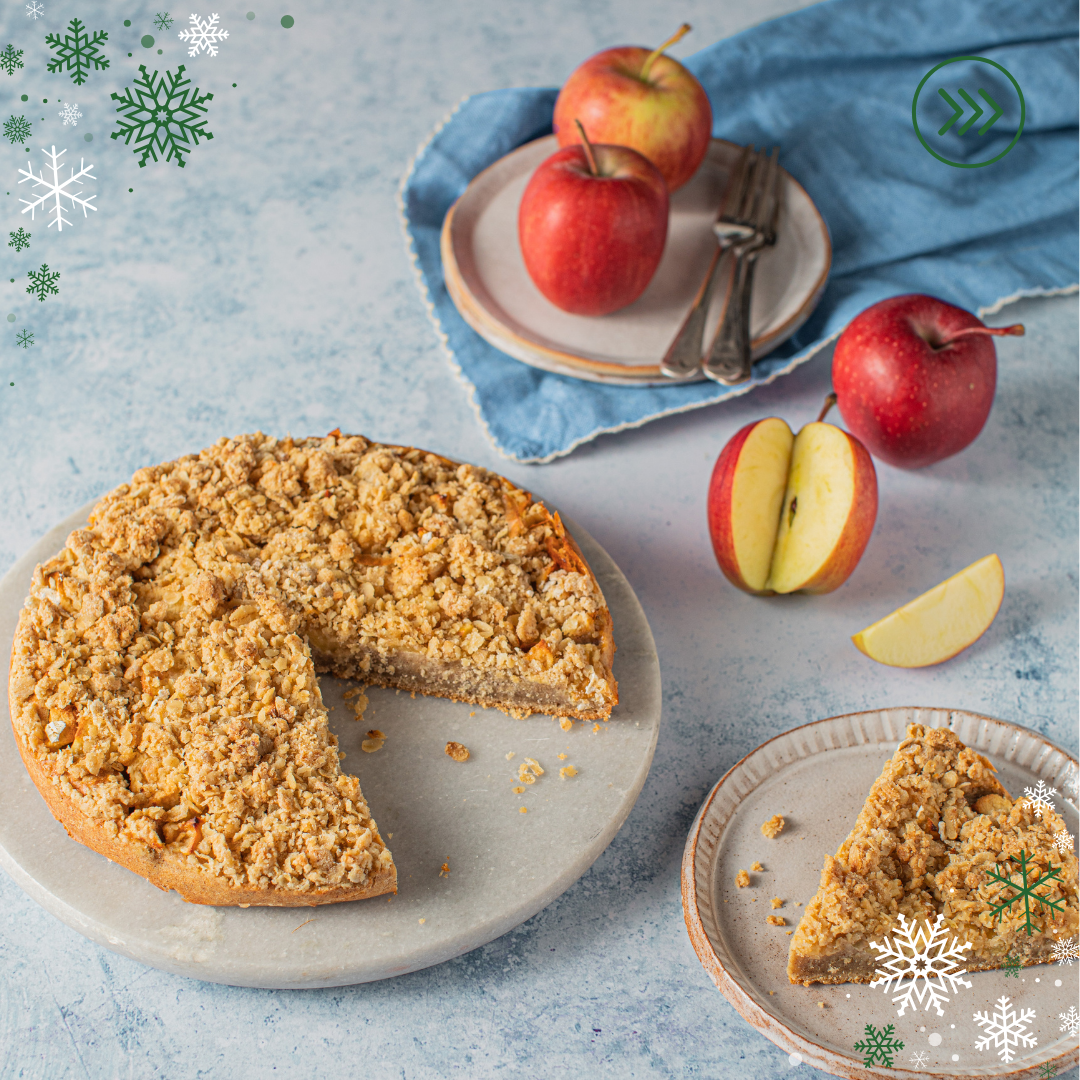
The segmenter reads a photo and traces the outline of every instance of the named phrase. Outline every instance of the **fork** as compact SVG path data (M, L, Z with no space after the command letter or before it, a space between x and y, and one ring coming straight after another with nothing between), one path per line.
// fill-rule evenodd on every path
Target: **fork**
M782 179L778 163L779 147L774 147L770 156L757 155L754 161L753 204L746 220L752 231L748 239L736 244L732 289L721 323L703 366L703 372L709 378L726 385L734 385L750 379L752 364L750 329L750 305L756 261L763 249L775 243L777 225L782 199Z
M717 241L706 275L679 330L661 361L660 367L663 374L671 379L688 379L699 372L702 362L705 322L717 269L724 253L738 240L747 240L753 233L745 221L751 206L753 191L751 182L755 155L751 146L745 146L737 161L727 186L713 227Z

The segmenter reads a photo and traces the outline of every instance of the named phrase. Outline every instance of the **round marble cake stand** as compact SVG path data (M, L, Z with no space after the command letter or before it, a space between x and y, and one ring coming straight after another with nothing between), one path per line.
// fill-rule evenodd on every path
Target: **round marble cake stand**
M657 653L647 621L631 586L605 551L580 528L568 522L603 590L614 620L620 703L607 724L576 723L568 733L545 715L517 720L498 711L386 690L368 689L370 704L360 724L341 700L350 683L325 676L320 679L332 727L394 856L400 878L398 895L310 908L216 908L188 904L67 837L28 777L14 742L5 691L0 709L0 864L25 891L60 920L100 945L154 967L206 981L269 988L317 988L362 983L418 970L473 950L527 920L571 886L607 847L632 809L646 778L657 741L661 712L661 687ZM0 637L6 690L11 640L34 567L60 550L69 532L87 520L87 506L45 535L0 581ZM518 764L528 755L546 771L519 795ZM370 755L360 749L369 727L387 735L384 749ZM443 751L448 740L462 742L472 753L467 763L454 762ZM561 780L559 768L573 764L578 775Z

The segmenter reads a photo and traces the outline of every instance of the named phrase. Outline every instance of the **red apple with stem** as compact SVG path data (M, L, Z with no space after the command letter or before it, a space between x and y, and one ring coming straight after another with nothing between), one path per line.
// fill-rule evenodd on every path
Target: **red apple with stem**
M518 216L519 240L527 271L541 293L558 308L574 314L604 315L630 304L646 289L662 257L668 229L668 192L661 173L644 157L629 147L592 144L581 127L582 144L560 149L537 168L523 193Z
M696 77L676 60L663 54L692 28L685 23L679 31L655 50L631 46L607 49L586 60L571 75L560 92L555 105L553 127L561 148L581 141L574 120L582 121L594 142L632 147L647 157L660 170L671 192L683 185L696 171L708 150L712 126L712 111L707 95Z
M1024 334L1021 323L1001 328L987 327L972 313L924 294L896 296L873 305L855 318L842 333L835 347L832 369L833 385L846 426L875 456L892 465L912 469L926 466L959 452L977 438L989 414L996 388L996 352L991 336Z

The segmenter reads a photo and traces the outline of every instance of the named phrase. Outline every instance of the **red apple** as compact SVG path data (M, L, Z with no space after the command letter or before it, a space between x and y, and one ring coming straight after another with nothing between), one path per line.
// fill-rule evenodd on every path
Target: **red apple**
M1023 325L991 329L969 312L927 295L911 294L880 301L857 316L841 334L834 351L832 378L839 408L848 429L864 443L873 455L890 464L907 468L921 468L961 451L978 436L989 414L996 387L996 351L990 335L1022 335Z
M712 110L707 96L698 79L680 63L662 52L691 28L685 24L680 31L656 50L630 46L604 50L584 62L571 74L556 100L553 125L561 148L581 141L574 120L581 120L593 141L630 147L645 155L662 173L670 191L675 191L695 173L708 149L712 126Z
M587 142L558 150L538 167L526 187L519 207L518 228L521 249L529 275L544 296L563 311L585 315L604 315L630 304L646 289L662 257L668 226L668 194L664 180L654 165L634 150L620 146L594 145Z
M833 425L818 421L804 426L795 437L784 420L769 418L745 426L726 444L714 467L708 494L708 524L717 560L727 579L742 590L760 595L795 592L826 593L838 588L852 573L868 543L878 511L876 474L871 457L859 441Z

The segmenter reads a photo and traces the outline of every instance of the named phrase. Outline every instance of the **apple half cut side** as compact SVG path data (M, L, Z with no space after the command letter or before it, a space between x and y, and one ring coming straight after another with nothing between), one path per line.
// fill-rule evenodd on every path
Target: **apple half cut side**
M743 427L726 445L714 467L708 498L709 527L716 558L724 574L736 587L757 595L794 592L825 593L839 587L853 571L865 549L877 515L877 478L870 455L858 441L837 427L821 422L809 423L794 437L784 420L768 418Z
M1002 564L995 553L979 560L852 637L857 648L871 658L886 665L909 668L930 666L952 658L983 635L995 618L1003 599L1005 582Z

